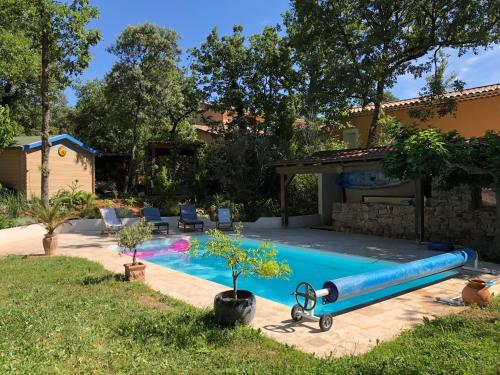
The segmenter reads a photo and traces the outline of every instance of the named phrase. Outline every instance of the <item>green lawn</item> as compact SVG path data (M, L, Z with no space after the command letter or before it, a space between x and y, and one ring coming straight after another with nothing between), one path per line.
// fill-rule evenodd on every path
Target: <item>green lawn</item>
M0 373L134 373L247 373L430 374L486 374L499 373L500 359L500 300L496 299L494 306L484 310L475 309L463 314L428 321L391 342L378 345L372 352L356 357L319 359L278 343L247 327L224 329L213 324L210 310L200 310L155 292L144 285L123 282L96 263L69 257L8 257L0 260Z

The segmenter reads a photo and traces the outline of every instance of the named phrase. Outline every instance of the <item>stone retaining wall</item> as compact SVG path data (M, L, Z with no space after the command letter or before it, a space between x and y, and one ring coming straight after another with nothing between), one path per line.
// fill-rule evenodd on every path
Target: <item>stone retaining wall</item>
M433 185L433 196L426 201L425 214L425 236L428 241L450 241L459 243L472 239L485 239L494 236L496 215L495 210L487 209L479 209L475 207L470 189L464 186L448 192L440 190ZM415 206L405 206L374 203L334 203L333 207L332 218L333 229L337 231L370 234L389 237L411 239L415 239Z

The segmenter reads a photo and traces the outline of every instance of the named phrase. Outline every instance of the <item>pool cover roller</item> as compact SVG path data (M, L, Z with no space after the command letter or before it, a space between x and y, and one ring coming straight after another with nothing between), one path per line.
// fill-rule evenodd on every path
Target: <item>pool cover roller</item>
M477 255L474 250L467 248L414 261L375 271L368 272L327 281L323 285L323 289L328 289L328 294L323 296L323 304L330 303L365 294L378 290L449 270L465 265L470 260L474 260Z

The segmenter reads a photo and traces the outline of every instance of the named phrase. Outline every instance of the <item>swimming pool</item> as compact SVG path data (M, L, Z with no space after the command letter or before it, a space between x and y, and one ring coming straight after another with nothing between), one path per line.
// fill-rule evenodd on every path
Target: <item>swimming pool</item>
M255 277L243 278L238 278L238 288L250 290L257 295L292 307L295 303L295 297L290 294L300 281L306 281L319 290L326 280L377 270L393 266L398 263L393 262L314 249L285 245L273 242L278 252L278 259L286 261L293 271L288 280L275 279L267 280ZM230 272L225 266L226 260L214 256L206 257L194 257L182 252L173 251L157 256L147 257L147 261L175 270L227 286L232 288L232 281ZM318 302L317 309L318 313L337 313L370 303L404 291L420 287L453 276L456 271L447 271L364 295L355 297L331 304L322 305ZM143 244L138 251L146 251L151 249L170 248L175 240L168 240L154 240ZM262 242L250 239L243 238L243 248L257 247ZM208 240L207 236L196 237L202 246Z

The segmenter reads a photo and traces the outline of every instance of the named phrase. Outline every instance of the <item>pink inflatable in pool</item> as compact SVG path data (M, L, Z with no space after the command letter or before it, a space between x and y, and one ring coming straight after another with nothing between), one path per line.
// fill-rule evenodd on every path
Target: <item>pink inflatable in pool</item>
M181 239L174 242L167 248L161 248L144 251L137 251L137 257L141 258L145 258L150 257L161 255L173 253L182 253L188 250L190 246L189 242L183 239ZM132 256L134 252L126 252L126 254Z

